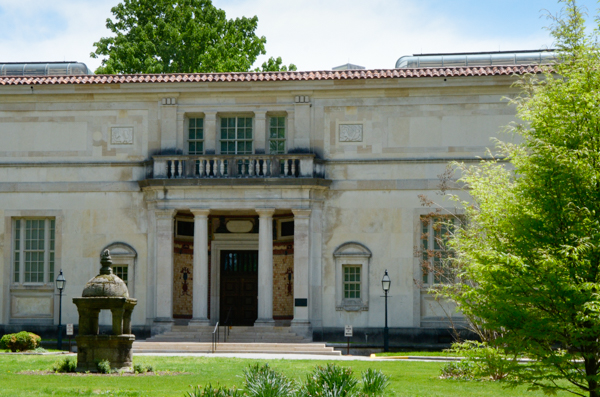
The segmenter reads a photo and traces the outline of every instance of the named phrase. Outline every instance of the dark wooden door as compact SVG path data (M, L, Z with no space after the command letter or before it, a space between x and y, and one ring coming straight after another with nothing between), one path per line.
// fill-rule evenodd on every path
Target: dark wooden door
M220 316L219 320L221 325L248 326L252 326L257 318L258 274L258 251L238 250L221 250L220 255Z

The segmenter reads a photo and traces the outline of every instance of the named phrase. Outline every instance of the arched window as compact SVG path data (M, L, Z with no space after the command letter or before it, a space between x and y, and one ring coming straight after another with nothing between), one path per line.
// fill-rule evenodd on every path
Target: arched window
M109 249L113 264L113 272L125 282L128 288L130 297L135 297L135 266L137 258L137 253L135 249L127 243L121 242L113 242L102 249L101 253L106 249Z
M348 242L341 245L334 251L336 282L336 310L357 311L364 311L368 310L369 287L369 269L370 259L372 255L370 250L362 244L357 242Z

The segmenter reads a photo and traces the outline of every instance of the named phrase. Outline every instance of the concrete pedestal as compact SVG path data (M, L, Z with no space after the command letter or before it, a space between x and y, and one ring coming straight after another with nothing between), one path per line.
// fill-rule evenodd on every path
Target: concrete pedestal
M130 372L133 370L132 355L132 344L135 339L134 334L124 335L87 335L77 336L76 338L78 352L77 357L77 372L83 372L88 371L93 372L97 372L97 363L104 360L108 360L112 369L119 371L125 371Z

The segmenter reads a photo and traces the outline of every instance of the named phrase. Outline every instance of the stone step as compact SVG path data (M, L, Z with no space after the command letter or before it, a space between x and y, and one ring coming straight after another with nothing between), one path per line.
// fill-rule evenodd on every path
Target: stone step
M250 343L309 343L311 340L298 335L293 332L290 327L264 327L236 326L228 329L220 328L219 338L222 342L225 337L224 333L228 331L227 342ZM174 325L171 330L162 334L147 339L147 342L203 342L207 343L212 342L214 327L210 326L196 326Z
M332 347L328 347L324 344L306 343L228 343L218 343L216 351L220 353L268 353L291 354L330 355L341 355L340 351L335 351ZM178 352L197 353L203 353L212 352L212 343L174 342L158 342L136 341L133 345L133 353L174 353Z

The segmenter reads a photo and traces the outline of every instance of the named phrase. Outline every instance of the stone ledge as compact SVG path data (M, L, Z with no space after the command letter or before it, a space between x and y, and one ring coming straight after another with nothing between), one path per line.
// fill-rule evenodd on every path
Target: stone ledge
M230 186L234 187L249 186L272 187L286 186L327 187L331 185L332 181L327 179L315 178L183 178L179 179L147 179L138 182L140 188L165 187L171 186L175 187L198 186Z

